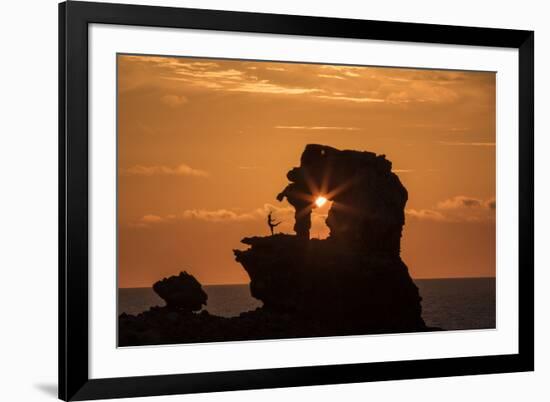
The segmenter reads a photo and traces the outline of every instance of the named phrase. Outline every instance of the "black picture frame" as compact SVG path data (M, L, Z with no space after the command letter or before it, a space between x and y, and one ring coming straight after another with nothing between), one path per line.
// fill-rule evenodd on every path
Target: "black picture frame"
M496 373L534 371L534 32L528 31L314 17L113 4L71 1L59 4L59 398L66 400L82 400L283 387ZM88 26L92 23L157 27L188 28L206 30L312 36L513 48L519 50L519 184L519 261L519 341L518 354L319 366L99 379L89 379L88 306L88 184Z

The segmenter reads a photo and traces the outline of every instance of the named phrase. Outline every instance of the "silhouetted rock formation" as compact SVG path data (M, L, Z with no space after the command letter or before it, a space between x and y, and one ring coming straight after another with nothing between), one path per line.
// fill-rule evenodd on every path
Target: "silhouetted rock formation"
M166 303L168 309L176 309L185 312L199 311L207 302L207 295L202 288L199 282L191 275L184 271L177 276L172 276L157 282L153 285L153 289Z
M264 302L263 310L271 312L285 313L318 323L326 331L331 334L401 332L425 330L425 325L421 317L421 299L416 286L409 275L406 265L396 256L370 254L344 247L338 242L331 239L321 240L303 240L296 236L280 234L270 237L243 238L243 243L252 245L247 251L234 250L236 257L251 277L250 287L252 296Z
M287 177L292 183L287 186L282 192L278 194L276 198L281 201L286 197L288 202L295 208L295 220L294 229L298 237L308 239L311 226L311 210L314 200L311 194L304 192L304 188L308 188L303 171L298 168L294 168L287 173Z
M169 278L155 284L155 291L167 301L168 307L156 307L135 317L123 313L119 319L119 346L168 343L205 342L231 340L263 339L425 331L436 328L427 328L421 316L421 297L400 256L400 246L407 192L396 175L391 172L391 162L371 152L342 151L326 146L310 144L304 149L300 166L292 169L287 176L291 182L277 197L280 201L285 197L296 210L295 235L278 234L266 237L245 238L241 241L251 247L246 250L234 250L235 257L249 274L251 295L264 303L263 307L233 318L216 317L206 312L189 313L207 302L197 281L191 275ZM331 235L325 240L308 239L315 199L319 194L333 201L327 220ZM179 308L175 312L170 306Z
M383 156L368 152L342 151L326 146L311 144L306 146L301 158L301 165L292 169L287 176L291 182L277 198L285 197L296 209L296 236L285 235L246 238L241 241L251 246L247 251L235 250L236 260L241 263L251 278L251 294L263 302L265 310L290 313L314 320L331 332L351 332L364 333L414 331L427 329L422 319L419 292L400 256L400 240L405 219L404 210L407 199L407 192L396 175L391 172L391 163ZM309 240L312 210L319 195L333 201L326 220L331 235L325 240Z
M334 202L329 212L326 223L330 230L330 236L353 247L360 247L363 252L371 252L395 255L399 253L399 249L402 227L405 221L404 209L409 195L397 176L391 172L391 162L385 159L385 155L377 155L371 152L341 151L331 147L309 143L301 156L301 165L290 170L287 175L291 183L277 197L280 201L285 197L296 210L296 222L295 231L298 236L309 238L309 231L311 224L311 212L315 205L314 200L321 195Z

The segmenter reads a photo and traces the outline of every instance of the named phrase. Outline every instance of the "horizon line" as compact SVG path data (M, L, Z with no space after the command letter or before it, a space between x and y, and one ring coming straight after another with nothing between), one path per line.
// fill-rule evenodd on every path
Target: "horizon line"
M427 277L413 278L412 277L413 281L418 280L444 280L449 279L447 280L456 279L496 279L496 276L467 276L465 277ZM245 283L243 282L241 283L215 283L201 284L201 286L235 286L250 285L250 281ZM145 286L123 287L118 287L118 289L139 289L152 288L152 284L151 286Z

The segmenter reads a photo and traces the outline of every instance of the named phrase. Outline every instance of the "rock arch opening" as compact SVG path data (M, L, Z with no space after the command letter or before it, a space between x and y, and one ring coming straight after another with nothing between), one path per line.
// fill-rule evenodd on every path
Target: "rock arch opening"
M330 229L327 223L328 215L331 209L334 205L334 201L324 197L325 201L321 203L315 200L315 205L313 209L312 208L311 223L310 238L315 239L327 239L330 235Z
M327 146L309 143L302 154L299 166L292 169L286 175L290 182L276 198L280 201L285 197L295 210L295 222L294 229L298 237L307 239L311 237L312 217L319 195L334 202L327 214L326 223L330 231L329 239L344 241L352 247L364 248L377 253L399 255L401 234L405 220L404 211L408 196L407 192L397 176L391 170L392 164L384 156L369 152L363 152L340 150Z

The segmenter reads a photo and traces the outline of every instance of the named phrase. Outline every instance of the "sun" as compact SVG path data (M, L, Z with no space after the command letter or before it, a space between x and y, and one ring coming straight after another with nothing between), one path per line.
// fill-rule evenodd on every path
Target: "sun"
M315 203L317 206L318 207L322 207L327 201L327 199L326 198L322 196L318 196L315 201Z

